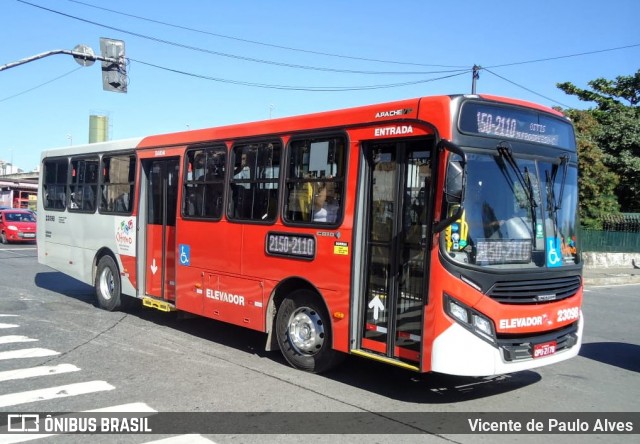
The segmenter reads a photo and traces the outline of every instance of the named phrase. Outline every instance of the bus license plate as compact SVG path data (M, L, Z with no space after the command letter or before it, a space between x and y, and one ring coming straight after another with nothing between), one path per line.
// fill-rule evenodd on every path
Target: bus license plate
M554 354L556 351L557 341L550 341L545 343L535 344L533 350L533 358L538 358L548 356Z

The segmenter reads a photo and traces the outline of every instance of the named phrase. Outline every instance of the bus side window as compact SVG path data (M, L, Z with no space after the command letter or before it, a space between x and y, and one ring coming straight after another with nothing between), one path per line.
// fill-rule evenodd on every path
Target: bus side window
M222 214L222 203L223 199L227 149L223 146L217 146L187 151L186 158L186 171L183 190L182 213L183 217L194 218L220 219Z
M43 191L44 200L43 205L45 209L62 210L66 209L66 186L68 170L68 161L65 157L64 159L46 159L43 164Z
M277 216L281 149L281 144L276 141L271 142L260 142L234 146L232 150L233 170L229 185L230 193L227 211L227 217L232 220L250 220L264 222L274 222Z
M286 187L286 206L284 215L285 221L293 223L310 223L324 225L334 225L341 221L343 208L342 196L344 195L344 177L346 153L344 137L332 137L295 140L291 142L289 151L287 175L285 179Z
M103 156L100 170L102 174L99 187L99 208L100 212L109 212L123 214L131 214L132 208L135 173L135 155L129 154L130 155Z

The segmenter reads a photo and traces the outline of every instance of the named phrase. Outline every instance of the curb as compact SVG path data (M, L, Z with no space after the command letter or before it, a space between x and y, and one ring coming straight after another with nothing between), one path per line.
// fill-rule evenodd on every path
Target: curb
M585 286L598 286L619 285L640 284L640 275L635 274L619 273L613 273L609 274L604 274L601 276L583 276L583 282Z

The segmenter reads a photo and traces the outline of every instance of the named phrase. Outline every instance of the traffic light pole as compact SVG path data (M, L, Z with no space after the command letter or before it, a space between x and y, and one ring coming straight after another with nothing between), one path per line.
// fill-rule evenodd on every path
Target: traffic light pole
M53 55L62 54L70 55L82 66L91 66L97 60L102 62L102 69L103 89L107 91L126 93L128 80L127 73L127 61L125 57L125 46L124 41L105 38L100 38L101 56L97 56L91 48L85 45L78 45L72 50L66 50L60 49L46 52L0 66L0 71L8 69Z
M23 59L0 66L0 71L15 67L24 64L50 56L61 54L72 55L82 66L89 66L97 60L117 64L121 63L121 61L117 59L99 56L82 52L71 50L52 50Z

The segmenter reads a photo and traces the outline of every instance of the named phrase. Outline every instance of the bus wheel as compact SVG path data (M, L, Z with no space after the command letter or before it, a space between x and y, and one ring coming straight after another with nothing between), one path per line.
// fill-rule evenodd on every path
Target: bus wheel
M97 269L95 284L96 294L99 306L105 310L112 311L119 309L121 305L121 287L120 276L117 265L111 256L107 255L100 259Z
M340 354L331 348L332 344L331 331L329 317L324 308L310 292L305 290L295 291L289 298L284 299L278 310L276 320L276 330L278 343L285 358L295 368L315 373L320 373L328 370L336 365L340 360Z

